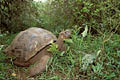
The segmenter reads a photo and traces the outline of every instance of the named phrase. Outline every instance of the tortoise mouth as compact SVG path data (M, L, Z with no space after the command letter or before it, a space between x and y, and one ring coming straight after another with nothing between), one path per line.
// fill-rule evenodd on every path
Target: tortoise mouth
M72 39L72 36L68 37L71 39Z

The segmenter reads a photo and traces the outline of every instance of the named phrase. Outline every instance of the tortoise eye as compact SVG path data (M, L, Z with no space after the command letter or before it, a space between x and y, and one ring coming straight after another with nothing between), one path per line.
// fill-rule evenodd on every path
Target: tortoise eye
M71 33L72 32L66 31L65 34L66 37L69 37Z

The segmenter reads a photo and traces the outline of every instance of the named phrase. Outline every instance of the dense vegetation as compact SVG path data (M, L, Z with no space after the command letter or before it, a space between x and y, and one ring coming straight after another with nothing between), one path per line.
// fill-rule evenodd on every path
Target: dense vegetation
M20 79L19 75L21 70L23 70L21 71L27 70L20 67L16 67L16 66L12 64L12 60L8 60L8 56L7 55L3 53L3 51L11 42L16 35L21 31L26 29L30 27L39 27L44 28L52 32L57 35L61 30L68 29L72 29L72 39L69 39L65 40L65 42L67 46L67 50L65 51L59 51L56 44L52 44L50 49L49 49L53 54L53 56L50 61L51 65L48 65L48 67L45 72L40 75L33 78L31 79L37 79L35 80L44 79L48 80L50 79L54 80L59 80L63 79L67 80L119 80L120 78L120 1L118 0L63 0L49 0L43 3L41 2L37 2L30 0L0 0L0 19L1 17L0 24L0 76L0 80L7 80Z

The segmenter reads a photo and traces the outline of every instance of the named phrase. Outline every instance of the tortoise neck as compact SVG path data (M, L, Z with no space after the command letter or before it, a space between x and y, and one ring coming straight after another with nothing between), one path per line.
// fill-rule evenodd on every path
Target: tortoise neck
M63 50L64 44L64 39L60 36L59 36L57 41L56 44L58 44L58 48L59 50Z

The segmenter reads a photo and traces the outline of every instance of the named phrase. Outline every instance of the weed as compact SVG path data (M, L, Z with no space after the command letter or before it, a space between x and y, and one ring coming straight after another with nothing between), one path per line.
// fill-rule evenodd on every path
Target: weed
M78 34L79 29L74 29L73 33L72 34L72 39L66 39L65 41L67 48L67 50L65 51L59 51L58 49L58 45L57 45L54 43L52 44L50 49L48 50L51 51L53 55L49 61L50 64L47 65L46 71L42 73L42 74L35 77L34 78L34 79L39 80L45 80L43 79L50 80L72 80L79 79L86 80L84 79L91 80L118 80L120 77L120 39L120 35L114 34L112 35L110 39L109 36L108 34L104 34L109 37L104 38L100 35L96 36L91 36L93 35L88 34L84 37L83 38L81 34ZM17 76L12 76L13 73L17 75L18 75L16 71L20 69L11 63L1 62L0 65L0 79L3 80L12 80L17 78ZM7 34L3 36L0 36L2 38L0 48L0 61L3 61L7 59L7 55L3 53L3 49L11 42L15 35L13 34L9 35ZM103 46L103 43L106 38L109 38L104 44L104 48ZM23 67L22 69L24 69Z

